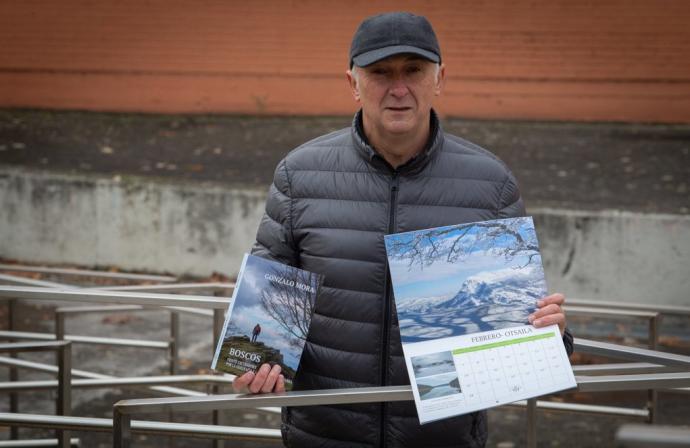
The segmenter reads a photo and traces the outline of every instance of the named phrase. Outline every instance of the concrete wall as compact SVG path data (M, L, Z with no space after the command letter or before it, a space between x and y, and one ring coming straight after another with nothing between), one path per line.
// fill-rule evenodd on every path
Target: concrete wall
M617 211L589 212L552 209L533 209L529 211L534 217L541 248L549 290L567 292L570 296L582 298L597 297L629 302L677 304L690 305L690 216L682 215L633 213Z
M215 271L231 275L236 273L243 254L250 248L263 210L265 192L221 188L217 186L196 184L159 183L151 180L86 177L5 169L0 171L0 256L29 262L66 263L103 266L112 265L131 270L164 271L179 274L209 275Z
M5 168L0 170L0 256L29 262L72 263L84 266L99 265L115 265L124 269L165 271L180 274L210 275L214 270L232 276L238 271L242 255L251 245L263 210L265 191L231 189L210 185L159 182L140 178L99 178ZM612 211L590 212L550 209L533 209L550 291L564 291L569 297L592 298L597 297L623 301L690 305L690 216L639 214Z

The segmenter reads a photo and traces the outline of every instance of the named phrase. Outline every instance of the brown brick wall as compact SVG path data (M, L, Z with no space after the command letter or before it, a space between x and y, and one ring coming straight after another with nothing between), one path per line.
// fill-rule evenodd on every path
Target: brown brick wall
M356 108L344 81L349 41L358 22L367 15L402 8L427 15L437 29L447 67L448 83L437 108L446 115L486 118L690 122L690 0L515 0L357 1L272 0L258 1L202 0L60 0L0 0L0 107L28 107L124 111L181 112L226 112L256 114L351 114Z

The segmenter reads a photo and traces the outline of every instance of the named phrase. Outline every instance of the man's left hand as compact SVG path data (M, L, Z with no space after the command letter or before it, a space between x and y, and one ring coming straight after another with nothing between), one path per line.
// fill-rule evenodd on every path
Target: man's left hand
M565 301L565 296L560 293L555 293L539 300L537 302L538 309L528 317L529 322L538 328L554 324L558 324L562 336L564 335L566 324L565 314L562 307Z

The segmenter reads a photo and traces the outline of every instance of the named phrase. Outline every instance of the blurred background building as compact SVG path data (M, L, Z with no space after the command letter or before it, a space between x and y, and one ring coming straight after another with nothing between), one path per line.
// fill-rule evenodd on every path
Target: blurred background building
M524 119L674 123L690 123L690 28L690 6L684 0L518 1L382 1L327 2L308 0L247 2L214 0L198 1L134 1L35 0L19 2L4 1L0 7L0 82L2 86L0 105L10 107L168 113L234 113L249 114L350 115L355 107L343 83L351 34L363 17L384 11L405 9L428 16L438 33L449 76L448 87L438 108L444 115L488 119Z
M246 2L217 0L167 1L0 0L0 208L0 257L28 262L65 263L200 275L236 272L242 253L250 247L276 162L293 148L316 135L347 126L357 108L345 83L350 38L362 18L379 12L403 9L426 15L437 29L447 70L447 85L437 105L447 130L490 148L509 164L519 180L528 210L537 220L550 286L573 295L646 302L652 295L668 303L687 303L690 232L688 183L690 171L690 3L683 0L368 1L328 2L308 0Z

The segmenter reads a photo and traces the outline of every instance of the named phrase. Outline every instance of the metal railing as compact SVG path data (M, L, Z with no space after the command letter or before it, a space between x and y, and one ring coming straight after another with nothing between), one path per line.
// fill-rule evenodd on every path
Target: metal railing
M234 394L209 397L182 397L155 399L124 400L115 404L113 410L113 447L124 448L131 446L131 415L136 414L176 411L194 412L223 409L255 408L261 406L303 406L405 401L412 401L413 397L410 386L390 386L378 387L308 391L294 391L281 394L268 394L256 395ZM577 390L584 392L599 392L656 389L670 389L690 386L690 357L644 349L639 349L592 341L576 339L576 346L578 350L593 354L612 356L636 361L635 369L640 368L639 361L652 361L673 368L684 369L680 372L635 374L626 375L577 376ZM529 399L526 403L528 413L527 418L527 440L530 447L536 447L536 421L537 399Z
M179 338L179 312L213 317L212 347L220 335L229 299L225 297L180 295L170 294L154 294L147 292L155 288L172 291L180 291L192 289L223 291L235 285L231 283L184 284L170 285L138 285L127 287L115 287L119 289L128 288L123 291L111 291L104 289L88 289L51 282L40 287L26 287L0 286L0 296L9 299L9 316L12 323L14 314L14 304L17 299L98 303L103 305L75 307L61 307L56 310L55 327L55 335L23 332L0 332L0 337L15 339L68 339L74 342L155 348L163 348L170 351L169 369L172 376L177 374ZM71 335L65 335L65 316L81 313L121 311L125 309L129 311L156 309L166 309L171 311L170 338L169 342L151 341L136 341L117 338ZM156 384L153 389L187 396L195 392L163 386L169 380L151 380L146 384ZM5 389L10 391L10 412L18 412L18 397L15 390L9 386ZM16 368L10 366L10 380L16 383L19 379ZM218 393L218 381L212 381L210 386L214 392ZM220 418L218 412L213 412L213 423L220 423ZM24 281L20 277L5 276L4 280L10 277L20 284ZM12 427L11 438L16 439L18 435L16 428ZM273 413L280 411L275 409L265 409ZM117 383L112 383L111 387L116 387Z
M68 341L52 341L50 342L32 342L10 343L0 344L0 352L18 353L23 352L46 351L57 351L57 385L58 391L56 401L56 412L58 415L67 416L71 414L71 343ZM58 429L56 435L58 442L58 446L66 448L70 445L69 431Z
M150 291L168 291L194 289L195 284L150 285L114 287L108 290L101 288L78 288L54 283L40 287L12 287L0 286L0 298L100 303L95 306L61 307L59 314L64 316L72 313L145 309L147 307L173 307L181 311L189 311L214 317L213 345L217 341L223 322L223 313L230 299L206 296L180 296L169 294L154 294ZM689 357L592 341L576 339L576 351L624 359L631 359L638 362L587 366L573 366L578 380L579 390L592 391L627 390L670 388L676 390L680 387L690 390L688 381ZM690 316L690 307L664 306L659 307L608 302L596 302L568 299L568 313L601 316L618 316L649 319L650 345L656 346L660 314ZM526 407L528 419L528 441L532 447L536 441L535 423L537 409L619 415L637 418L647 418L655 414L653 405L648 411L608 406L550 402L533 399L509 405ZM183 397L156 399L151 400L172 400L170 410L211 410L214 414L214 422L219 423L219 410L246 407L254 408L260 405L250 397L235 395L208 396L197 392ZM130 381L162 390L169 387L157 385L156 380L170 377L110 378L114 381L92 382L93 387L117 387ZM210 425L197 425L197 429L187 428L183 434L190 437L233 438L230 433L213 436L218 427ZM400 401L395 394L407 394L407 399L412 399L411 392L384 388L374 388L379 394L368 402ZM333 391L311 391L320 394L317 404L335 404L343 398L343 390ZM298 399L292 392L278 397L267 405L261 405L260 409L276 410L275 406L290 405L292 399ZM203 289L222 290L235 285L229 283L203 283ZM224 397L232 397L231 401L246 403L250 399L251 405L229 405L222 401ZM129 427L130 434L140 432L137 425L155 422L136 422ZM0 363L29 363L26 361L0 357ZM132 407L122 412L125 419L130 419ZM88 383L75 380L75 387L87 387ZM364 390L357 389L356 396L362 399ZM40 387L47 388L56 387L52 381L49 387L46 382ZM186 409L204 402L200 409ZM156 423L160 428L173 423ZM127 400L121 403L139 402L141 400ZM289 399L284 405L281 399Z
M620 427L616 434L616 441L618 445L624 448L690 448L690 428L686 427L662 426L655 426L651 427L647 425L626 424Z
M130 429L133 433L168 436L202 438L216 440L235 440L239 439L257 441L281 441L280 430L276 429L192 424L149 421L130 421ZM55 416L35 414L9 413L0 413L0 425L16 427L24 427L91 432L102 432L111 433L113 429L113 420L102 418L62 416Z
M178 279L172 276L153 275L111 272L99 270L72 269L68 268L56 268L37 266L32 266L8 264L0 264L0 270L4 271L19 272L28 272L54 274L65 276L97 277L114 279L144 281L167 282L174 282Z

